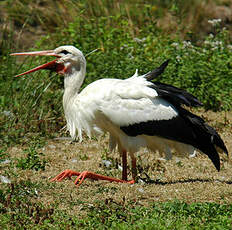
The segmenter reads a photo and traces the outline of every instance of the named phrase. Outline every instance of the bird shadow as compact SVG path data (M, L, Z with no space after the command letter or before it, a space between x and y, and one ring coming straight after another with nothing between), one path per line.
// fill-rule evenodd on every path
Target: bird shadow
M162 181L158 179L156 180L152 180L154 179L148 178L149 177L143 178L139 177L139 180L143 180L141 181L147 184L153 184L165 186L166 185L183 184L199 182L204 183L217 183L232 184L232 181L228 180L230 181L215 179L204 178L206 179L198 178L192 178L182 179L171 181Z

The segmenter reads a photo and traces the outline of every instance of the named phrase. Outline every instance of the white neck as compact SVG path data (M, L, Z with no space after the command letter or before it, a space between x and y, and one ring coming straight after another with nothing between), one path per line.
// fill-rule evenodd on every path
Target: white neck
M86 71L86 64L84 59L83 62L81 60L80 64L76 65L74 65L69 69L67 73L65 73L64 83L64 87L63 104L65 110L68 104L77 93L78 95L78 93L83 82L85 77Z

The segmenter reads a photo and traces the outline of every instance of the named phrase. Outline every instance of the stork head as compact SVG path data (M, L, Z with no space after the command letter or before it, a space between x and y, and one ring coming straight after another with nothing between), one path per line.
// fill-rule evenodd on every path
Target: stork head
M31 52L13 53L10 55L17 56L21 55L28 56L52 56L56 57L56 59L52 61L34 68L18 75L16 77L28 74L34 72L38 70L45 69L51 70L63 75L68 75L81 70L83 68L85 72L85 67L86 63L85 58L81 51L73 46L65 45L67 46L61 46L53 50L37 51Z

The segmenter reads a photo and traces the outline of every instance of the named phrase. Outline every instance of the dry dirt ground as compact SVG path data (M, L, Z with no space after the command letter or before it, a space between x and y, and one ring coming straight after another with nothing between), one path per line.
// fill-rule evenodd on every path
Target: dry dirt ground
M15 172L17 176L17 180L21 179L25 180L29 179L36 182L41 182L41 187L38 191L38 200L46 204L58 203L59 208L64 209L68 211L79 215L84 214L83 205L91 205L98 200L105 200L109 199L119 203L128 204L132 202L142 205L148 205L152 202L161 202L175 200L185 201L189 203L194 202L205 202L232 203L232 164L230 160L232 151L232 112L229 113L197 112L202 116L213 126L217 128L228 149L230 155L228 159L226 156L221 155L221 171L217 172L213 165L207 156L198 153L196 157L192 158L174 158L169 161L164 160L159 154L143 150L137 154L140 176L144 179L148 175L150 179L150 183L138 183L133 185L112 183L101 181L85 180L83 184L78 187L73 184L75 177L70 180L67 179L61 182L50 182L49 180L65 169L72 169L78 171L90 170L102 174L121 178L120 163L120 158L117 152L113 153L108 153L108 137L107 135L97 140L95 139L90 140L86 138L81 144L77 142L70 144L70 140L62 138L48 140L46 145L41 150L44 154L44 158L48 161L45 171L21 170L15 168ZM12 157L21 157L23 153L22 149L18 146L9 150ZM112 164L108 169L101 161L107 157Z

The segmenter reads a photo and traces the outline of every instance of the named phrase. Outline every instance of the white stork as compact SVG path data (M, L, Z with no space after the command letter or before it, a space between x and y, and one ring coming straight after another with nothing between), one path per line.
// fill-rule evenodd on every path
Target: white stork
M142 147L146 147L153 151L163 152L169 160L172 156L173 150L186 156L194 153L195 149L198 149L209 157L218 171L220 170L220 161L218 150L224 151L228 155L227 148L218 133L201 118L182 107L182 105L189 106L198 106L202 105L194 96L183 90L170 85L151 81L157 76L163 72L169 61L164 62L160 67L142 76L138 76L137 72L131 77L125 80L117 79L103 79L93 82L80 92L80 88L84 80L86 72L86 61L84 56L80 50L72 46L60 46L54 50L17 53L11 55L52 56L58 57L54 60L16 76L24 75L42 69L47 69L55 71L59 74L64 75L64 86L63 105L68 129L72 138L82 140L82 130L89 136L99 133L105 132L109 132L110 136L110 150L117 148L122 158L123 171L122 169L122 180L97 174L87 171L81 172L77 172L70 170L65 170L51 181L60 181L67 177L78 176L74 183L80 185L85 178L100 179L117 182L121 182L134 183L137 177L135 153ZM129 153L132 163L132 181L127 181L127 152Z

